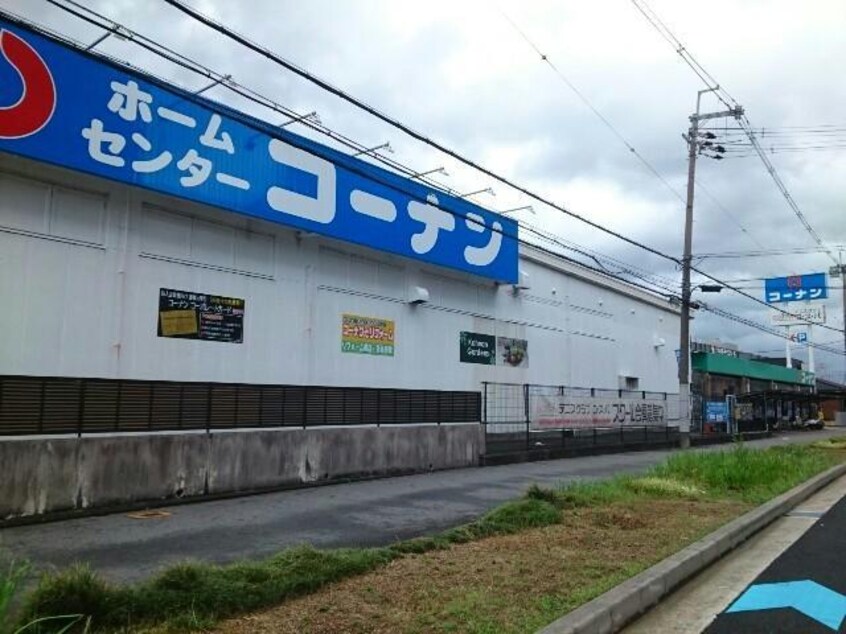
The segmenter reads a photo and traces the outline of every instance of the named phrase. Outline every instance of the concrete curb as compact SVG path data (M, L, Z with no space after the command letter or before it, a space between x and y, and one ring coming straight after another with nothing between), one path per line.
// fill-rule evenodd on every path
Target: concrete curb
M611 634L619 630L652 607L688 579L705 568L818 491L846 473L846 464L838 465L728 523L707 536L612 589L540 630L539 634Z

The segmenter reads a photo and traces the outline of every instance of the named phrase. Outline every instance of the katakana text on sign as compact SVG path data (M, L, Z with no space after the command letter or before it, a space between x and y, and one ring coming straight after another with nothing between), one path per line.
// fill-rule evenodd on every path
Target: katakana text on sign
M16 23L0 20L0 145L1 150L303 230L503 282L517 281L517 222L322 145L108 61L87 55ZM38 114L37 120L23 125L3 125L14 116L17 122L22 115L16 105L26 95L27 112ZM21 130L19 134L2 134L5 128ZM85 77L84 91L78 84Z
M765 279L765 294L767 303L775 303L797 301L804 301L824 299L828 297L827 292L826 273L815 273L811 274Z

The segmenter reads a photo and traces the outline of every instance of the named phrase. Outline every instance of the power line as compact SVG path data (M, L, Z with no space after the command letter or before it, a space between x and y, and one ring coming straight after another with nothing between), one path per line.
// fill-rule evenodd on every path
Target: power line
M597 251L592 250L549 233L526 223L522 223L528 230L541 240L582 255L595 262L600 267L597 271L616 278L625 283L632 283L618 274L625 273L659 288L636 286L660 295L667 290L673 291L669 296L678 292L673 286L674 282ZM51 0L47 0L57 7L93 25L101 28L116 27L130 36L131 42L179 66L217 81L224 76L175 51L149 39L145 36L94 11L80 5L73 0L63 0L100 19L100 23ZM231 91L257 104L282 113L289 117L294 116L299 122L303 117L229 77L226 82L219 82ZM309 120L304 123L314 129L355 149L359 147L359 143L351 140L319 123ZM385 157L385 163L398 166L402 172L409 174L412 169ZM621 269L616 275L601 262L608 262ZM534 242L517 241L530 246L536 246ZM112 59L113 62L123 65L122 61ZM564 257L568 261L577 262L571 258ZM655 278L661 281L655 282Z
M694 257L701 258L726 259L756 257L780 255L810 254L824 252L832 247L797 247L795 248L773 249L764 249L755 251L749 250L745 250L718 252L702 252L694 254ZM835 250L844 247L834 246Z
M681 265L679 259L590 220L534 192L487 168L417 131L339 88L256 43L189 6L181 0L163 0L163 1L211 29L301 77L415 139L438 150L460 162L513 189L568 216L631 245L639 248L659 257ZM797 317L787 311L771 306L744 291L734 288L700 269L690 266L692 270L720 284L757 303L790 316ZM827 326L822 327L841 332L840 330Z
M634 5L650 23L673 47L678 54L708 88L712 90L719 100L731 109L740 105L703 67L644 0L631 0ZM818 245L823 246L822 240L810 224L801 209L793 198L776 169L759 144L755 130L747 116L743 113L740 123L756 153L764 164L767 171L792 210L811 237ZM833 254L827 250L827 254L835 264L840 264Z
M472 161L447 148L442 150L460 161L547 205L600 230L676 264L680 264L679 260L653 248L638 242L592 221L586 219L520 186L515 185L507 179L479 166ZM326 85L328 90L341 96L349 102L372 113L373 115L429 145L439 150L443 147L420 134L413 131L402 124L379 112L340 90L332 87L322 81L312 77L307 71L295 67L300 75L321 86ZM226 115L240 120L251 126L256 127L272 134L279 134L278 130L228 107L188 93L185 98L196 101L206 107L216 107L223 110ZM206 17L202 16L201 22L208 23L221 33L234 38L238 41L243 41L248 48L262 50L258 45L253 44L244 38L235 34L230 34L229 30ZM721 284L758 303L767 306L764 302L741 290L735 289L716 278L698 269L692 268L697 272L717 283ZM621 281L654 293L662 294L653 288L648 288L634 282L617 277ZM164 0L169 3L192 15L194 11L173 0ZM53 0L48 0L52 4L91 22L91 20L57 3ZM384 182L387 186L412 196L415 194L403 190L393 183ZM520 240L512 236L506 236L520 243L544 250L537 245ZM262 54L275 61L277 57L269 51L263 51ZM790 316L795 316L788 312L776 307L772 307L777 311ZM449 213L458 217L465 218L460 214L444 209ZM296 144L296 140L286 137L289 143ZM614 277L606 271L598 270L598 272ZM351 171L356 172L358 168L347 166ZM156 52L149 44L146 49ZM553 252L545 250L552 255L561 256ZM280 60L280 64L285 66L284 60ZM181 65L190 68L183 61ZM832 327L822 326L834 330L840 332ZM126 65L117 61L113 62L122 65Z
M637 9L656 30L670 45L681 58L693 71L708 88L712 90L719 100L727 107L731 109L739 105L736 101L696 59L660 18L654 10L643 0L630 0Z
M417 131L348 93L254 42L187 5L180 0L163 0L163 1L222 35L236 42L314 84L333 95L353 105L374 117L403 132L414 139L432 147L491 178L598 230L662 258L673 259L660 251L637 241L611 229L607 228L521 186Z
M550 58L503 9L499 7L501 15L525 42L554 73L621 142L624 146L680 200L685 202L682 196L667 181L633 146L624 136L593 104L585 95L557 66ZM728 219L744 235L760 249L765 249L762 243L737 219L736 215L731 213L701 181L697 178L696 183L699 187L713 203Z
M752 354L770 354L784 351L784 348L776 348L772 349L760 350L755 351L751 351ZM842 342L838 341L828 341L826 342L821 342L817 345L827 346L838 345ZM804 342L796 347L801 351L804 346Z
M685 199L647 159L641 154L636 149L611 121L600 112L580 89L573 83L527 34L502 8L498 7L501 15L526 43L553 72L620 141L629 151L639 161L657 178L665 185L667 189L683 203ZM697 183L717 207L743 234L757 245L762 248L760 244L742 224L698 179Z
M769 159L761 147L754 132L748 118L744 115L741 123L747 131L749 139L771 177L801 223L817 244L821 247L825 248L822 240L810 224L783 182L775 167ZM839 261L830 250L826 250L827 255L833 261L835 265L839 265Z
M588 265L546 248L538 244L505 234L503 230L492 227L490 229L511 239L515 239L518 243L535 249L550 256L565 260L628 285L636 287L655 295L671 298L673 294L667 294L665 289L659 284L655 284L648 276L631 273L636 277L648 283L648 286L625 278L607 269L596 256L589 254L573 243L568 243L549 233L528 225L525 229L543 241L554 244L560 248L582 254L596 262L599 268ZM238 120L252 128L261 129L266 132L267 125L249 116L215 102L210 102L207 98L198 96L196 92L185 90L183 97L206 107L210 107ZM169 60L187 69L202 73L204 71L199 70L191 65L192 60L183 56L178 61L164 55L153 47L146 46L140 41L146 38L122 25L119 25L124 32L132 35L132 42ZM623 266L625 273L636 267L596 252L598 256ZM59 8L66 10L73 15L81 18L94 25L103 26L61 5L57 4L51 0L47 0ZM412 194L391 182L376 178L377 182L388 187L407 194ZM128 67L128 65L120 61L98 53L96 56L108 59L114 64L124 67ZM467 220L466 216L448 209L443 210L458 218ZM239 86L231 80L228 84L230 88ZM356 168L349 166L344 166L351 171L356 172ZM117 24L107 18L100 16L112 24ZM67 41L53 32L54 37ZM294 141L285 137L288 142L295 143ZM32 26L37 30L48 31ZM260 106L266 103L257 102ZM66 0L72 4L73 0ZM400 166L407 170L406 166ZM239 92L243 96L248 96Z
M73 0L61 0L90 15L84 15L54 0L45 0L50 4L86 22L99 28L107 29L111 26L129 35L131 42L160 57L183 68L213 80L215 84L256 104L274 111L290 119L289 123L296 122L329 138L347 148L359 152L367 151L367 146L340 133L305 115L301 115L281 104L239 83L229 75L225 75L208 67L157 42ZM419 181L447 193L456 194L455 190L395 160L381 154L374 153L367 156L409 177L416 176ZM102 53L97 54L119 64L133 66ZM100 22L91 18L93 14Z
M664 177L628 140L592 103L577 86L570 81L548 56L542 52L539 48L527 35L508 15L502 8L498 7L501 15L540 58L556 75L583 103L619 140L637 160L641 162L651 174L655 176L675 197L684 203L684 198L681 193L672 186Z
M700 308L706 311L724 318L725 319L739 323L785 340L790 340L790 336L782 332L775 327L769 326L716 307L700 302ZM805 346L814 348L829 353L841 356L846 356L846 351L838 348L832 348L827 345L810 342L805 342ZM813 324L817 327L821 324Z
M678 259L603 226L563 207L531 191L488 169L414 130L404 124L292 63L188 6L179 0L163 0L167 3L219 33L274 62L377 118L402 131L413 138L439 150L455 159L512 188L569 216L610 235L660 257L679 263ZM731 289L758 303L768 307L766 303L741 290ZM722 281L698 269L692 269L718 283ZM777 312L789 313L777 308Z
M588 254L584 249L579 252L594 258L602 268L595 268L562 255L544 248L539 245L526 242L516 238L519 243L527 245L551 256L563 259L577 264L582 267L608 277L616 279L630 286L636 287L651 293L661 295L662 293L653 286L646 286L642 284L625 279L609 271L594 257ZM247 125L266 131L267 125L249 116L198 96L187 91L183 96L187 99L192 100L207 107L211 106L221 110L224 114L238 119ZM529 231L533 232L543 239L557 244L566 249L572 249L572 246L558 240L555 236L539 230L527 227ZM643 279L661 288L661 284L654 279L642 276L634 270L629 269L626 272ZM115 60L114 63L120 66L127 67L125 63ZM383 182L385 185L398 189L393 183ZM675 290L674 286L668 287L664 286L665 290ZM461 215L449 210L445 210L461 218ZM675 297L672 293L665 296L669 298ZM613 258L608 257L608 261L614 261ZM37 30L43 30L36 27L31 27ZM660 276L652 276L660 280ZM673 259L668 256L663 256L669 259ZM720 281L713 278L709 278L715 281ZM676 283L670 282L671 286ZM65 10L67 8L59 6ZM0 10L0 14L4 13Z

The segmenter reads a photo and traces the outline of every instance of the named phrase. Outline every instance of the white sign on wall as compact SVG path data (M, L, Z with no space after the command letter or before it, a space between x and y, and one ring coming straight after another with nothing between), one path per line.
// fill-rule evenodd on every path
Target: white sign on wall
M790 315L780 312L775 312L771 314L771 323L775 326L787 326L811 324L824 324L826 321L825 305L819 305L817 306L789 307L788 311Z
M603 427L655 425L667 425L667 412L666 401L661 399L550 396L544 395L532 395L530 412L532 428L537 430L550 429Z

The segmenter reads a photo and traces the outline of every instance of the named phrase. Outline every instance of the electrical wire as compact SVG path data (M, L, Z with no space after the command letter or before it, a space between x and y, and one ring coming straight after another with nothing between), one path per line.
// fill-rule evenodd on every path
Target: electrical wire
M758 257L776 255L810 254L823 252L832 247L797 247L795 248L773 249L765 249L754 251L747 251L741 250L735 251L715 252L711 253L707 252L694 253L694 257L701 258L715 258L717 259ZM833 246L834 250L842 249L842 246Z
M499 233L510 239L514 239L517 243L534 249L545 254L571 263L627 285L638 288L653 295L671 299L672 295L668 295L663 288L631 281L615 274L600 264L600 269L539 245L507 234L502 230L490 227L491 231ZM278 134L280 132L250 116L191 92L184 90L182 97L189 100L238 120L248 126L265 132ZM525 227L529 232L537 235L538 239L555 244L563 249L583 253L581 250L558 240L553 235L530 227ZM381 184L400 192L415 197L413 193L406 190L387 180L380 180L372 175L358 172L354 166L345 165L346 169L377 181ZM133 70L132 66L99 53L92 53L88 51L86 55L102 58L115 65ZM174 88L173 84L169 84L145 71L134 69L143 73L148 77L161 82L170 89ZM452 210L443 210L460 219L471 220L470 218ZM51 35L65 42L70 46L75 46L73 42L52 32ZM35 30L50 34L48 30L29 24ZM0 9L0 15L8 18L9 14ZM590 259L599 262L595 256L588 255ZM286 141L295 144L286 134ZM651 281L646 277L641 277L646 283Z
M687 201L646 158L641 154L637 150L610 120L602 114L586 96L559 68L540 48L527 34L502 8L498 7L499 11L502 16L522 39L556 75L612 133L616 136L629 152L647 168L649 172L658 178L683 204ZM696 183L705 193L722 213L749 239L760 247L760 243L720 201L702 184L700 179L696 179Z
M638 272L636 267L596 251L592 251L575 243L569 242L531 225L525 224L526 228L542 241L554 244L562 249L580 254L597 263L600 269L591 269L615 277L626 284L632 281L612 273L599 259L610 262L619 267L621 271L648 283L650 287L638 286L644 290L661 295L673 282L665 278L660 282L654 284L654 274L647 271ZM51 0L47 1L88 23L105 29L110 25L131 36L130 40L137 45L187 69L217 80L225 76L199 64L193 60L150 40L141 34L104 16L86 8L71 0L65 1L97 17L108 24L99 23ZM231 91L256 103L275 110L282 108L285 115L290 117L289 110L266 97L239 84L230 77L223 85ZM319 131L347 140L341 135L318 124ZM125 65L122 61L97 53L102 57L106 57L116 64ZM570 258L564 258L568 261L583 265L586 264ZM528 246L538 246L531 242L517 241ZM405 172L411 173L411 168L399 165ZM677 294L679 290L671 288L671 296Z
M706 71L696 59L644 0L630 0L633 4L650 23L671 45L677 53L709 89L713 91L719 100L730 109L739 107L738 101L720 85L712 75ZM760 146L755 130L746 114L740 117L740 126L746 134L755 152L764 164L765 168L790 207L812 239L820 246L824 246L822 240L810 224L784 183L775 167ZM825 251L835 264L839 264L838 259L829 251Z
M606 269L595 255L557 238L548 232L527 225L528 230L536 233L541 239L563 248L580 253L596 260L601 268L595 268L539 246L518 240L520 242L547 254L564 259L602 275L617 279L626 284L634 286L653 294L661 294L660 290L656 290L656 286L665 291L675 291L675 282L652 275L645 275L628 265L622 270L651 284L645 285L621 278L618 274L613 274ZM752 326L776 336L784 337L780 333L770 328L713 307L701 305L706 310L725 318ZM822 346L815 344L810 344L828 352L845 354L841 351L829 350ZM618 260L604 256L608 261L621 264ZM199 101L207 102L207 99L195 99ZM674 297L670 293L667 297Z
M189 6L181 0L162 0L166 3L218 33L284 68L385 123L401 131L412 138L437 150L503 184L578 221L629 244L659 257L681 265L681 261L677 258L604 226L564 207L539 194L532 191L466 157L423 134L328 82L249 39L217 21ZM697 268L690 266L692 270L720 284L755 302L790 316L797 317L787 311L769 305L765 302L743 291L724 284L717 278ZM829 326L821 326L839 332L843 331Z
M632 144L614 125L611 121L600 112L584 94L557 66L548 56L542 52L539 48L504 10L498 6L501 15L539 57L541 61L549 67L556 75L610 131L625 146L627 150L677 198L684 204L685 200L682 194L671 185L665 178Z
M738 323L786 340L790 340L790 336L782 332L776 327L769 326L761 323L741 316L723 309L701 302L699 304L699 308L728 320ZM819 344L811 342L805 342L803 346L810 347L821 351L840 356L846 357L846 351L839 348L833 348L825 344ZM820 324L814 324L814 326L820 326Z
M89 14L85 15L53 0L45 0L50 4L94 26L109 30L109 25L128 35L131 42L172 63L210 79L218 85L251 102L274 111L302 125L327 137L347 148L359 153L369 150L367 146L300 114L257 92L239 83L229 75L225 75L171 49L81 4L75 0L61 0L65 3ZM375 153L365 155L406 176L412 176L421 173L382 154ZM418 177L417 180L452 195L459 194L455 190L430 177ZM98 54L114 62L132 67L132 65L100 53ZM137 69L149 75L148 70ZM89 17L94 15L100 22ZM53 36L59 35L53 31Z
M611 274L605 269L598 269L580 262L575 261L560 254L531 243L527 243L518 239L519 242L555 257L558 257L571 262L605 276L613 278L624 283L641 289L654 294L662 294L653 287L643 285ZM225 114L238 118L247 124L261 129L268 127L262 122L258 122L253 118L216 103L204 98L195 96L189 93L184 96L208 107L210 103L215 105L219 108L223 108ZM550 239L550 235L543 235L543 239ZM121 66L126 66L126 64L114 61ZM561 245L566 249L569 245ZM672 295L668 296L672 299Z

